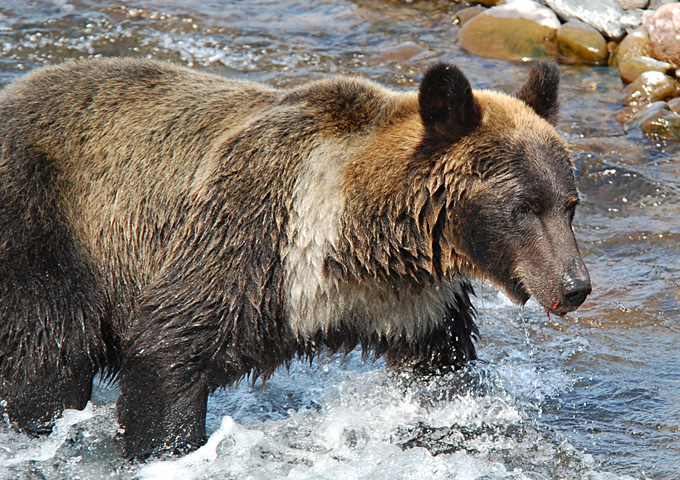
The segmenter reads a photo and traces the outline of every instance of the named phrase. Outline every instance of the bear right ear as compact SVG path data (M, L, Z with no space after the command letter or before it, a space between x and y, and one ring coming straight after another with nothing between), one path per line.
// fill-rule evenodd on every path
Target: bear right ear
M482 109L474 95L469 81L460 69L454 65L443 63L438 63L429 68L424 76L419 89L419 100L420 114L428 136L452 143L462 138L476 129L482 119Z
M554 62L545 61L541 61L530 69L526 82L515 92L515 96L534 109L537 114L552 124L555 125L559 108L558 93L560 77L560 70Z

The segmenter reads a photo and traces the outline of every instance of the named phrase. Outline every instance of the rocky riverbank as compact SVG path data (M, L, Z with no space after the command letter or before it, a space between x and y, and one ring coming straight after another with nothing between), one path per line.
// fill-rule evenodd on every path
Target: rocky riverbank
M477 0L475 4L458 12L456 19L460 26L457 39L462 48L473 55L516 61L524 61L552 58L566 64L608 65L619 70L622 80L622 102L626 104L616 117L628 128L640 128L645 134L680 141L680 27L680 3L663 0L539 0Z

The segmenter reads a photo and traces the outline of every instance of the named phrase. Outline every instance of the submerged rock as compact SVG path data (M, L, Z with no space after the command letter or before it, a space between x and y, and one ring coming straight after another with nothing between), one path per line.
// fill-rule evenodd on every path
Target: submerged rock
M581 63L601 65L606 63L609 53L607 47L607 43L603 36L593 27L585 23L578 20L572 20L560 26L556 35L558 51L561 60L565 63Z
M617 0L545 0L547 5L561 18L567 21L574 19L580 20L592 26L608 38L613 39L618 39L622 38L625 32L620 23L620 19L625 12Z
M680 67L680 3L670 3L662 6L645 20L644 24L648 32L656 59L666 61L672 63L676 66Z
M651 104L647 106L633 115L628 123L628 127L636 127L641 129L645 134L663 138L680 139L680 114L674 112L669 108L667 103L659 101Z
M654 71L649 71L642 74L625 88L622 93L622 101L627 104L632 105L638 105L647 104L680 96L680 84L674 79L660 72Z
M467 21L461 28L458 34L458 41L463 48L470 53L484 57L518 61L530 60L543 58L554 55L556 48L554 39L560 23L556 15L550 9L530 0L514 0L512 2L491 8Z
M427 51L425 48L413 42L407 42L409 41L386 48L381 51L379 55L382 60L399 62L408 60Z

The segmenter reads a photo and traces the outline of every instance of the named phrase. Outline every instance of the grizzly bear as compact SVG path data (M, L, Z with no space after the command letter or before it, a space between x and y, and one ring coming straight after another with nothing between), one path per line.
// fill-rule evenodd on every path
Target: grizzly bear
M135 458L188 451L204 442L207 395L246 377L266 377L296 357L361 348L392 365L424 371L458 367L476 358L471 278L488 279L521 305L532 296L549 312L562 315L579 307L592 289L570 225L579 200L568 151L554 128L558 107L559 70L552 63L538 63L514 95L473 89L464 74L454 65L439 63L426 70L418 91L394 92L365 79L339 76L283 89L201 73L167 63L142 59L93 59L38 69L0 92L0 400L12 424L29 433L49 432L54 417L66 408L83 408L90 398L93 378L99 372L118 380L121 392L117 405L125 455Z

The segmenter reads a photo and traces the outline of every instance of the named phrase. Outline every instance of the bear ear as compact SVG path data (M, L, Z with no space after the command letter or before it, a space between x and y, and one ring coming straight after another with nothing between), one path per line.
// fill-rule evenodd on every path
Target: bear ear
M458 67L444 63L438 63L429 68L424 76L419 89L419 100L420 114L428 136L452 143L462 138L476 129L481 122L482 112L481 106L473 94L469 81Z
M530 69L527 81L516 91L515 96L534 109L537 114L552 124L556 124L559 107L558 96L558 90L560 78L560 73L557 66L554 62L542 61Z

